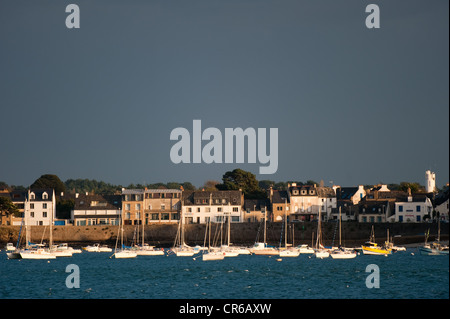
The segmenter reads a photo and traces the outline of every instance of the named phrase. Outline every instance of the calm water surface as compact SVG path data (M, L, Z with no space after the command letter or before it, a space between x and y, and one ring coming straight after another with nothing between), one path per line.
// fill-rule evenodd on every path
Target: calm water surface
M350 260L317 259L309 255L302 255L296 258L284 258L279 262L277 257L259 256L242 256L230 258L220 261L202 262L201 258L166 256L139 256L133 259L110 259L111 253L94 253L84 252L68 258L59 258L55 260L8 260L5 251L0 252L0 299L20 299L24 298L43 299L51 298L90 299L124 298L129 299L220 299L224 298L243 299L313 299L334 298L371 299L375 298L416 299L449 299L449 258L444 256L421 256L416 249L409 249L405 252L399 252L387 257L360 255ZM80 288L66 288L66 278L71 274L65 270L69 264L76 264L80 270ZM376 264L380 271L380 288L366 288L366 279L371 273L365 271L368 264Z

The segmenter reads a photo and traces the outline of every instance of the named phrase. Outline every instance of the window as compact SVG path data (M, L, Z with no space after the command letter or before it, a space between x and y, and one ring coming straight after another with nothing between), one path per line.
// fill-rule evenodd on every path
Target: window
M48 195L45 191L42 196L42 199L48 199Z
M43 212L42 215L43 213L43 218L47 218L47 212Z
M419 222L421 221L421 216L419 215L417 216L416 217L416 221ZM418 207L420 207L419 205Z
M30 194L30 199L33 200L35 199L35 194L33 193Z
M161 204L161 210L165 210L165 204Z
M209 213L210 211L211 213L211 208L210 207L206 207L205 210L205 212Z
M403 206L401 205L398 206L398 211L401 212L403 212Z
M298 195L298 190L293 190L293 195Z
M198 213L202 212L201 211L200 207L198 207L197 210Z
M218 207L217 210L217 212L222 212L222 208L220 207Z
M30 205L30 209L34 209L34 204L32 202Z
M421 211L421 206L419 205L416 206L416 211L419 212ZM419 217L419 216L418 215L418 217Z
M192 212L192 208L190 207L188 207L187 210L187 212Z
M140 210L141 208L141 204L136 204L135 206L136 210Z
M151 216L151 220L159 220L159 214L157 213L152 213Z
M239 208L237 207L233 207L233 212L239 212Z
M33 217L34 219L34 212L30 212L30 217Z
M47 203L43 203L43 209L47 209Z

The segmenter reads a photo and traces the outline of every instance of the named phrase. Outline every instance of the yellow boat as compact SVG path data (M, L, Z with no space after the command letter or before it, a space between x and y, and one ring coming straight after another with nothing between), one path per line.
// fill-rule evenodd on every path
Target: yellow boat
M366 242L362 247L363 254L378 255L387 255L392 253L392 250L389 248L378 246L376 243L372 242L368 241L370 242Z
M387 241L384 246L378 246L375 242L374 229L372 224L372 229L369 241L365 243L362 247L363 254L376 255L388 255L392 253L392 249L389 246ZM389 239L389 234L388 237Z

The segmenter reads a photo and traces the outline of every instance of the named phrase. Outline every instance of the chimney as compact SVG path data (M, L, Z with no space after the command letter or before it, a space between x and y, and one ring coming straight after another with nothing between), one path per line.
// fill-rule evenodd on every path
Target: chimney
M408 202L412 202L413 200L411 193L411 189L409 187L408 190Z

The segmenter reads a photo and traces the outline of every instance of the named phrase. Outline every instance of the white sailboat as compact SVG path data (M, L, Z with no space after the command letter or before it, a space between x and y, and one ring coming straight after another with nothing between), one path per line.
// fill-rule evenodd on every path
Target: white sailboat
M436 241L431 244L427 243L428 238L429 234L429 229L425 238L425 242L424 246L419 247L419 252L420 250L421 255L449 255L449 247L446 245L442 245L440 242L440 217L438 217L438 236Z
M357 254L353 249L345 248L341 246L341 235L342 229L341 222L342 224L341 211L341 207L339 207L339 247L331 251L330 256L334 259L350 259L354 258L358 255Z
M285 216L284 220L285 232L285 245L283 250L280 246L279 255L281 257L297 257L300 255L300 251L299 249L294 247L294 245L293 243L291 247L288 247L287 238L287 213L285 208ZM293 242L294 240L294 235L293 237Z
M118 238L118 236L116 240L116 244L113 256L117 259L132 258L138 257L137 256L136 252L135 252L130 249L124 247L123 240L123 220L121 217L121 225L119 228L120 235L121 241L121 248L119 249L117 248ZM111 255L110 259L112 257Z
M192 257L196 252L193 248L185 244L184 237L184 227L183 214L181 210L181 217L179 221L179 224L176 237L175 239L174 246L169 252L169 253L173 253L178 257Z
M329 250L324 248L322 241L321 221L321 209L319 208L318 228L317 232L317 236L315 253L314 253L316 258L321 258L319 259L328 258L330 255Z
M225 245L221 245L221 249L220 247L221 252L223 252L225 257L236 257L239 255L240 249L240 248L235 247L231 246L230 240L231 234L230 236L231 230L231 210L228 215L227 224L227 244Z
M250 250L251 253L255 255L277 255L279 254L278 250L272 247L268 247L266 243L266 231L267 211L265 207L264 224L264 241L262 242L256 242L252 248Z
M141 233L142 238L142 242L140 246L135 246L133 250L135 251L138 256L151 256L164 255L164 249L154 249L156 248L145 243L145 239L144 232L145 234L144 220L144 216L142 216L142 235Z
M52 252L53 238L52 239L53 212L52 215L50 225L50 230L49 249L44 248L43 244L36 245L38 244L30 245L29 239L30 241L30 233L29 235L30 230L28 226L28 218L25 218L26 238L26 248L20 251L20 257L23 259L56 259L56 255ZM53 190L53 199L54 201L55 195Z
M211 228L211 224L210 220L209 220L205 230L205 234L204 247L206 244L206 236L208 232L208 248L207 253L203 252L202 256L202 260L204 261L219 260L223 260L225 256L225 253L221 250L213 250L211 249L210 240Z

